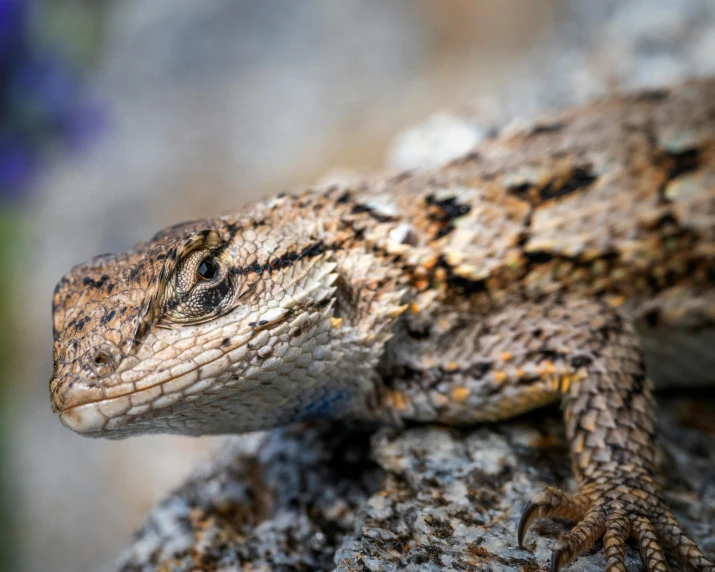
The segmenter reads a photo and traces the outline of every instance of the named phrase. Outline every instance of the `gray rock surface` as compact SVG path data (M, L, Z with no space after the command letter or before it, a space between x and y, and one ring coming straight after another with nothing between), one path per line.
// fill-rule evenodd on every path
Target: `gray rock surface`
M546 485L572 487L567 450L557 409L537 412L515 422L464 430L435 426L370 430L334 424L292 426L264 435L253 453L242 453L237 439L220 456L154 508L117 565L122 572L153 570L338 570L343 571L436 570L534 571L544 569L550 558L550 545L569 526L566 521L537 520L528 537L525 551L516 546L516 528L521 511L530 497ZM710 557L715 556L715 401L662 397L659 421L666 479L665 496L681 522ZM605 563L600 544L573 563L571 570L602 571ZM629 546L627 552L628 571L642 571L638 551Z

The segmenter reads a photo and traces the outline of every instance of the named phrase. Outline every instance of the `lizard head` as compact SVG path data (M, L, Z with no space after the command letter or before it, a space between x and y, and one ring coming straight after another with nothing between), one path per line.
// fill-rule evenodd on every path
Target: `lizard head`
M86 436L117 438L149 432L171 432L193 435L257 430L317 415L342 414L353 405L358 392L364 397L374 385L374 365L379 356L373 345L380 329L368 321L364 328L354 327L356 307L350 287L340 279L335 247L316 238L316 228L308 221L282 221L279 229L247 222L245 226L219 218L182 224L168 229L126 254L100 256L73 268L56 286L53 302L54 372L50 385L53 409L67 427Z

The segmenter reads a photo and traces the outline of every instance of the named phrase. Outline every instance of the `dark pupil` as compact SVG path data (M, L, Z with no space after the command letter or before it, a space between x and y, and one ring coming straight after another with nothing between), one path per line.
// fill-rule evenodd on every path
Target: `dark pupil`
M217 270L217 266L213 259L210 258L203 260L198 269L198 274L201 279L207 280L211 280L216 274Z

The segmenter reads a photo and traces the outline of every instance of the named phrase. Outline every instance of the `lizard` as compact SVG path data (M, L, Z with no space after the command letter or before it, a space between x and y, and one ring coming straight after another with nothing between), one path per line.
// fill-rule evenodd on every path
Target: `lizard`
M665 549L670 549L687 569L712 572L715 568L683 530L659 494L653 380L682 385L714 381L715 269L715 80L704 79L669 88L621 94L506 129L445 166L299 190L247 205L233 214L175 224L126 253L99 256L75 267L57 283L53 298L54 370L50 385L52 407L64 425L82 435L112 439L148 433L196 435L250 432L315 418L366 419L388 423L419 422L464 426L507 419L556 401L561 403L577 491L547 487L528 502L518 525L519 546L535 518L567 517L576 524L554 544L550 569L557 572L602 538L608 572L624 570L625 542L634 537L648 572L667 570Z

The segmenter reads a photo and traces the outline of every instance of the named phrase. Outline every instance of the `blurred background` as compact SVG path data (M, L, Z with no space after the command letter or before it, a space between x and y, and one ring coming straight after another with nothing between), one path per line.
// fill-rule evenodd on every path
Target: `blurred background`
M285 188L363 170L412 168L442 162L476 144L491 127L520 116L581 101L619 87L639 87L667 83L715 71L715 3L710 0L391 0L149 0L0 0L0 501L0 570L108 570L153 502L185 478L197 460L212 454L220 440L155 437L119 442L88 441L63 428L50 411L47 386L52 365L50 303L53 285L72 265L100 253L126 249L166 225L182 220L217 214Z

